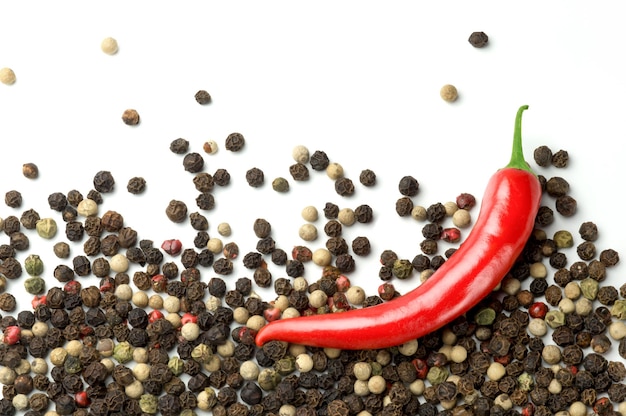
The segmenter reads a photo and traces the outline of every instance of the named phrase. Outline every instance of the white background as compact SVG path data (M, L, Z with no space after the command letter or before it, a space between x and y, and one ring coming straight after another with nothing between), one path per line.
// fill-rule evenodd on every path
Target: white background
M179 238L189 248L195 233L190 226L170 223L163 212L170 198L185 200L191 212L197 211L191 173L183 171L182 156L169 152L169 142L180 137L190 141L190 150L203 154L207 173L226 167L233 177L230 187L215 190L216 210L207 213L211 236L217 236L217 223L230 222L234 234L226 240L238 243L243 255L257 244L251 227L255 217L270 220L278 246L288 251L297 244L302 208L312 204L320 209L319 240L306 244L313 249L324 246L322 207L328 201L351 209L365 202L374 208L376 223L346 228L346 241L363 234L372 240L372 256L358 260L351 280L373 294L379 284L377 254L388 248L409 259L418 254L422 223L396 216L397 182L403 175L412 175L420 181L420 192L413 202L423 206L452 200L463 191L480 197L490 174L508 163L515 112L520 105L529 104L523 123L524 148L528 161L539 144L570 152L568 169L538 169L538 174L567 178L580 209L573 219L556 223L548 232L563 228L575 233L583 221L594 221L600 229L598 251L611 247L623 253L626 229L621 217L624 142L624 72L623 46L626 33L617 2L552 1L502 2L321 1L308 3L284 1L188 2L53 2L3 2L0 11L0 66L14 69L18 81L12 86L0 85L0 194L16 188L25 198L20 210L0 204L0 218L31 208L57 219L62 230L55 241L43 241L31 232L31 252L41 255L46 263L46 278L54 285L51 273L60 260L51 255L53 242L63 239L63 221L47 205L48 194L78 189L86 196L96 172L109 169L116 179L115 193L105 194L101 214L110 208L123 214L126 223L157 244L168 238ZM333 162L339 162L357 187L354 197L342 199L324 173L311 171L310 182L295 183L288 174L293 146L325 151ZM245 151L235 154L224 150L224 138L235 131L246 137ZM245 171L253 166L264 170L267 183L257 190L246 185ZM142 175L148 182L146 194L136 197L125 191L127 180ZM358 183L358 174L367 167L378 174L378 186L368 190ZM439 89L448 82L460 90L457 103L445 103L439 96ZM475 49L466 41L473 31L484 31L489 37L489 47ZM102 53L99 43L108 35L117 39L120 49L114 57ZM291 192L280 195L271 189L271 180L279 175L290 179ZM138 109L141 125L131 128L120 121L126 108ZM21 166L30 161L40 167L40 178L34 181L22 177ZM622 265L610 270L608 282L618 287L624 282ZM196 104L194 94L204 88L214 98L210 106ZM212 138L221 146L215 155L204 155L201 144ZM402 293L419 283L416 277L396 285ZM309 264L305 277L311 282L319 277L319 270ZM239 265L228 284L251 273ZM16 294L22 288L19 281L10 281L10 290ZM72 255L81 254L81 245L72 248ZM282 269L272 268L274 277L281 277ZM213 271L205 270L202 278L209 280Z

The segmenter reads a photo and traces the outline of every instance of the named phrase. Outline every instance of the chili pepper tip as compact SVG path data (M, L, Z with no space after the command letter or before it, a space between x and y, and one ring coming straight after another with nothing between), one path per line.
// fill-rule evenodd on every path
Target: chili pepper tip
M524 170L534 174L531 168L524 158L522 142L521 127L522 117L522 113L530 107L527 105L523 105L518 109L515 120L514 131L514 135L512 151L511 158L509 163L505 168L515 168Z

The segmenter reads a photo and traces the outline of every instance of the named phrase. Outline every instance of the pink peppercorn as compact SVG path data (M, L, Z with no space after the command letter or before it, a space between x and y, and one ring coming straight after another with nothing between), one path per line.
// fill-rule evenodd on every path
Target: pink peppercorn
M88 395L86 391L80 391L75 394L75 402L78 407L85 408L89 406L91 402Z
M457 228L451 227L453 228L447 228L443 229L440 238L444 241L451 243L455 243L461 240L461 233L459 229Z
M281 311L279 308L275 307L272 307L265 309L263 313L265 319L269 322L275 321L275 320L279 319L281 315Z
M166 240L162 243L161 248L168 254L174 256L179 255L182 250L182 244L180 240L176 239L168 239L170 240Z
M414 367L416 370L418 379L426 379L429 369L426 360L418 358L411 360L411 363Z
M31 305L33 309L35 309L40 305L46 305L46 295L36 295L31 302Z
M461 193L456 199L456 203L459 208L464 209L470 209L476 205L476 200L474 196L468 193Z
M21 337L21 329L17 326L9 326L4 330L3 337L3 341L4 343L9 345L13 345L18 343Z
M187 323L197 323L197 316L189 312L186 312L181 318L181 324L184 325Z
M151 278L151 284L152 288L156 293L160 293L165 292L167 285L167 278L162 274L157 274Z
M541 302L535 302L528 308L528 312L531 317L534 318L544 319L547 313L549 308L548 307L545 303Z
M336 282L337 291L341 292L345 292L350 288L351 284L351 283L348 277L344 275L341 275L336 279L335 284Z
M163 313L158 310L152 310L148 315L148 319L149 323L153 323L160 319L163 319L164 317Z
M395 289L392 283L385 282L378 287L378 293L381 298L386 301L390 300L394 297L395 293Z
M71 295L75 295L79 293L80 293L82 287L81 283L75 280L71 280L64 285L63 290L66 294Z

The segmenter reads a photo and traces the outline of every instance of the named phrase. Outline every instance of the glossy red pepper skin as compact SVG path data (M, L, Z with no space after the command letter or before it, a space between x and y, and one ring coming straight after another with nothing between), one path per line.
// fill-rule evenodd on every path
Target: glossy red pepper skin
M494 174L486 187L478 218L471 232L456 252L425 282L405 295L380 305L338 313L277 320L261 328L256 336L256 343L260 346L271 340L277 340L313 346L346 349L380 349L402 344L430 333L462 315L488 295L508 272L521 253L534 227L535 217L540 203L542 192L538 179L523 159L521 148L521 114L528 106L523 106L518 111L511 163Z

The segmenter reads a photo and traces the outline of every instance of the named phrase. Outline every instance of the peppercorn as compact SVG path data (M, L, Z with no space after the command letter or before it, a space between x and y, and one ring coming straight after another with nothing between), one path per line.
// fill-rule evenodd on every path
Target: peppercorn
M341 196L350 196L354 194L355 189L354 184L351 179L344 177L340 177L335 182L335 191Z
M452 102L456 101L458 97L458 93L456 87L450 84L445 84L440 90L440 95L443 100L447 102Z
M577 207L577 201L572 197L568 195L557 197L556 202L556 210L562 215L566 217L571 217L576 213Z
M398 199L397 199L395 207L396 211L397 214L401 217L410 216L412 210L414 206L413 202L411 198L407 196L405 196Z
M198 90L194 96L195 99L198 104L203 105L209 104L211 101L211 97L209 93L205 90Z
M295 181L307 181L309 178L309 172L307 166L302 163L296 163L290 166L289 167L289 172L292 177Z
M569 155L567 151L563 150L559 150L553 154L551 161L552 165L557 168L562 168L566 167L569 161Z

